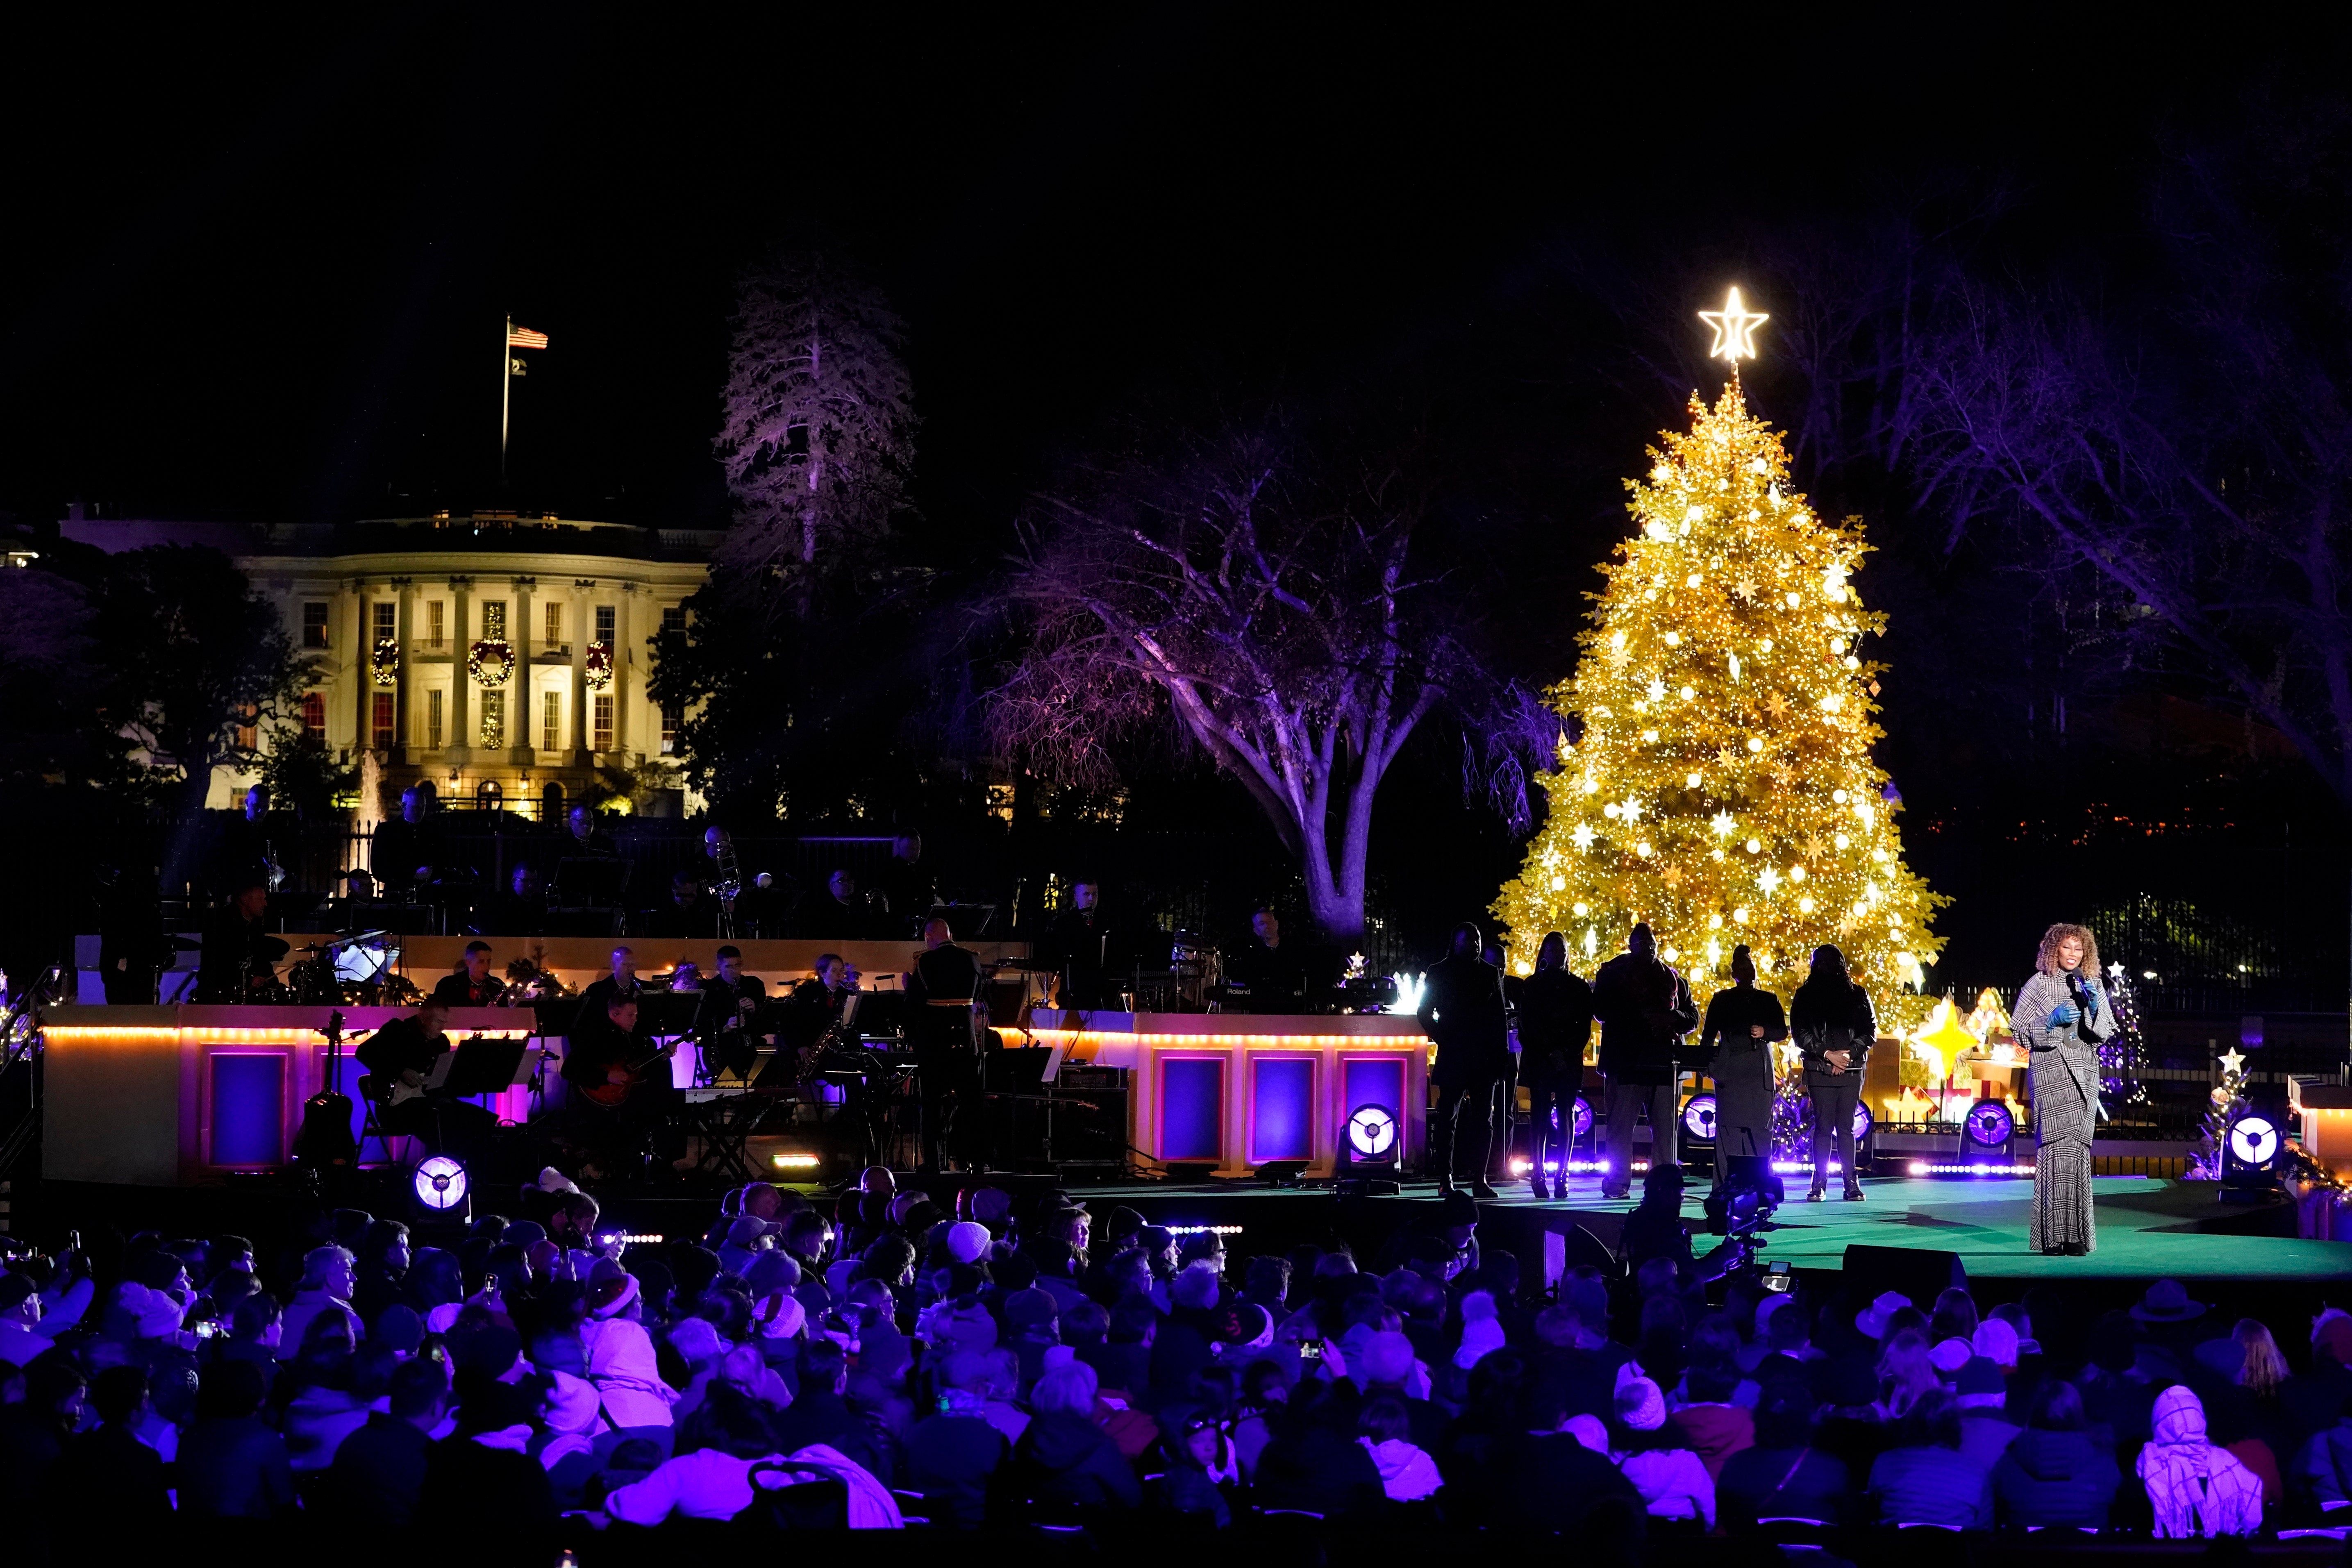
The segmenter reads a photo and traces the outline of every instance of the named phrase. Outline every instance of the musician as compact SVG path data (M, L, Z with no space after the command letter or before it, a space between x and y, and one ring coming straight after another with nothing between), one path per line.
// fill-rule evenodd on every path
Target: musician
M478 940L467 945L460 971L441 977L431 994L433 999L450 1007L488 1007L499 1005L505 993L504 982L492 973L491 946L488 942Z
M914 921L926 918L940 902L932 868L923 861L923 841L919 834L908 833L893 838L890 862L883 875L881 889L886 898L898 935L910 929Z
M255 983L274 977L276 963L289 952L289 943L267 932L264 919L269 892L257 868L238 878L231 900L209 920L203 936L197 991L198 1002L238 1005L251 999Z
M669 898L663 903L641 912L639 931L649 936L704 941L716 937L717 900L705 897L698 879L691 870L680 870L672 876Z
M449 1005L436 993L412 1015L385 1023L358 1047L354 1055L370 1077L369 1091L376 1105L376 1123L388 1134L419 1137L435 1152L448 1150L465 1159L497 1125L494 1114L444 1092L413 1094L394 1100L395 1090L422 1090L439 1058L453 1049L445 1033Z
M836 868L828 877L825 893L813 900L799 920L800 928L803 936L832 940L857 940L878 939L887 933L877 930L874 915L861 896L854 875L845 868Z
M432 793L414 784L402 793L400 816L378 826L372 845L373 867L390 890L398 892L436 882L445 867L446 853Z
M921 1115L919 1174L939 1173L942 1153L952 1154L960 1166L969 1169L973 1163L971 1144L979 1090L977 1005L983 969L976 954L954 944L947 921L933 917L924 926L925 947L907 978L909 1046L916 1056Z
M765 985L760 979L743 973L740 948L728 944L718 949L716 973L701 984L701 1000L692 1028L705 1053L706 1060L717 1068L748 1077L755 1060L756 1038L765 1031L760 1019L765 1005Z
M625 945L611 950L609 974L590 983L583 992L583 1017L592 1017L616 996L635 999L643 986L635 973L633 949Z
M1236 989L1230 997L1237 1010L1255 1014L1286 1015L1307 1012L1311 1001L1313 956L1300 942L1286 942L1278 917L1271 907L1263 907L1253 912L1251 941L1225 958L1223 973L1229 987L1246 987L1246 998Z
M530 862L519 862L510 873L509 890L486 897L476 909L469 927L474 934L485 936L538 934L546 928L546 899L538 870Z
M1122 986L1134 960L1102 907L1099 884L1083 880L1073 887L1072 907L1058 914L1049 928L1048 944L1059 965L1055 998L1063 1008L1118 1008Z
M601 1007L591 1007L568 1038L562 1075L573 1089L568 1120L572 1135L582 1144L601 1174L611 1175L633 1172L643 1166L649 1135L665 1127L680 1096L671 1083L665 1055L640 1027L638 997L608 992ZM675 1160L683 1138L673 1129L657 1152ZM592 1093L625 1091L615 1105L598 1104Z
M597 814L585 805L575 805L569 810L558 853L564 858L578 858L619 859L620 856L614 837L600 823Z
M273 890L286 879L285 861L293 857L297 845L297 824L289 815L272 812L270 791L258 783L247 791L239 813L228 818L215 850L216 885L231 885L239 878L257 874Z
M707 828L703 838L705 860L703 878L706 893L723 917L727 911L723 889L730 879L736 884L732 911L733 931L719 933L753 939L782 930L775 921L778 900L777 879L768 871L749 876L733 858L735 847L729 830L716 826ZM789 888L782 896L789 900Z

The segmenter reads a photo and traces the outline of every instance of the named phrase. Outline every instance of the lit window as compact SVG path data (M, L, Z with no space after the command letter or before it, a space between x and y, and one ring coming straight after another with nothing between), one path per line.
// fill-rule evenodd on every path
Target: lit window
M499 598L483 601L481 607L482 637L487 640L504 640L507 636L507 601Z
M372 707L373 746L378 750L389 750L396 744L396 695L389 690L373 693Z
M550 600L544 603L544 622L543 641L549 645L560 645L562 641L562 605L561 600Z
M562 694L551 690L542 694L541 750L552 752L561 748Z
M323 650L329 648L329 605L324 602L304 602L302 608L302 647L307 649Z
M429 646L436 650L446 647L446 601L436 599L426 602L428 637Z
M317 692L308 692L301 699L302 725L307 732L323 742L327 729L327 711L323 694Z
M593 699L593 750L600 752L611 752L614 748L615 706L614 697L609 693L599 693Z
M678 733L682 717L682 707L672 703L663 703L660 710L661 719L660 753L664 755L678 755Z

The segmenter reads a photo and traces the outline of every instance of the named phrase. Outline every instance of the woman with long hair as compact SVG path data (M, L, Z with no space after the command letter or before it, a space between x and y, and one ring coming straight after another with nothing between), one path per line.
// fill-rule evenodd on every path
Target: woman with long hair
M1728 1159L1736 1155L1769 1157L1776 1088L1772 1046L1789 1034L1779 997L1756 986L1757 970L1748 946L1736 945L1729 963L1734 985L1716 993L1708 1003L1700 1036L1701 1047L1713 1049L1710 1070L1717 1099L1715 1181L1719 1186L1727 1178Z
M1876 1368L1879 1384L1878 1410L1882 1420L1892 1422L1903 1420L1926 1394L1941 1389L1940 1376L1932 1361L1927 1339L1919 1331L1907 1329L1895 1333L1883 1348Z
M1591 993L1588 984L1569 968L1566 937L1558 931L1547 933L1540 943L1534 971L1520 986L1517 1012L1521 1078L1531 1100L1530 1180L1536 1198L1565 1198L1567 1163L1575 1136L1574 1110L1593 1018ZM1547 1177L1548 1161L1556 1164L1557 1176Z
M1875 1037L1874 1011L1865 990L1850 977L1843 954L1836 946L1825 944L1813 951L1809 975L1792 998L1789 1024L1801 1051L1805 1080L1813 1110L1812 1151L1813 1174L1807 1199L1819 1202L1824 1197L1829 1152L1834 1142L1843 1176L1844 1199L1859 1202L1864 1196L1854 1162L1853 1131L1866 1054Z
M2040 943L2034 973L2021 989L2012 1014L2012 1027L2030 1053L2031 1093L2037 1146L2029 1246L2045 1255L2082 1257L2095 1249L2091 1157L2100 1085L2099 1045L2116 1031L2111 1007L2101 988L2096 942L2088 928L2063 922L2050 926Z

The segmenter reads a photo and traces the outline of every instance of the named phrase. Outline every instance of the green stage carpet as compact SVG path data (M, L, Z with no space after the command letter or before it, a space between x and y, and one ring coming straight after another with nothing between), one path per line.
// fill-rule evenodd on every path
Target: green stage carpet
M2352 1280L2352 1243L2308 1241L2271 1234L2216 1234L2215 1226L2251 1231L2292 1227L2291 1215L2213 1203L2214 1184L2125 1177L2095 1179L2097 1250L2086 1258L2047 1258L2026 1248L2032 1191L2030 1178L1865 1180L1865 1202L1801 1202L1802 1177L1795 1177L1761 1255L1767 1260L1786 1259L1799 1268L1835 1268L1850 1243L1959 1252L1970 1278L2147 1278ZM1578 1194L1579 1183L1566 1203L1537 1205L1520 1185L1503 1201L1511 1207L1622 1212L1633 1205ZM1685 1204L1687 1215L1698 1213L1700 1185Z

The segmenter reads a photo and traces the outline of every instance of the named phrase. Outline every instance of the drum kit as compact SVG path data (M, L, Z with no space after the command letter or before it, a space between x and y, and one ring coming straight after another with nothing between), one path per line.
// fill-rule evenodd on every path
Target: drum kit
M290 966L285 979L257 977L247 992L252 1000L310 1005L401 1005L397 994L403 986L413 996L415 985L393 971L400 952L400 937L386 929L339 933L329 942L307 944L301 951L306 955Z

